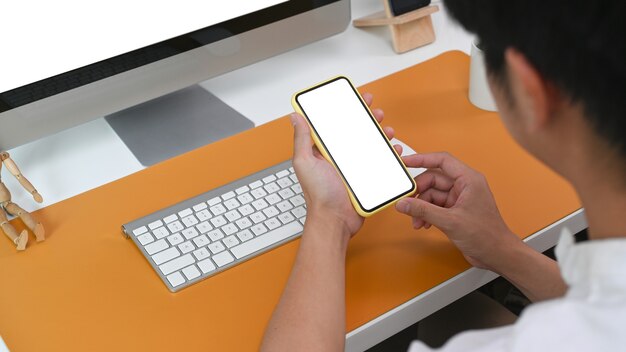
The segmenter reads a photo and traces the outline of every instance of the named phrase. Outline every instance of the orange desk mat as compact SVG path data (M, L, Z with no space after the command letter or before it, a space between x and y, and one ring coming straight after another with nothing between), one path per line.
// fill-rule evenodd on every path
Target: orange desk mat
M209 350L224 351L250 351L258 348L265 327L288 276L299 244L297 240L174 294L170 293L132 242L122 236L120 225L180 201L290 158L292 149L292 129L288 119L283 118L196 150L36 212L35 216L43 222L49 235L44 243L30 244L26 252L18 253L4 235L0 240L0 333L13 351ZM469 58L461 52L451 52L366 85L360 89L375 94L375 106L386 110L386 124L395 127L399 138L420 152L449 151L487 176L504 217L514 231L524 238L580 208L576 195L566 182L521 150L508 135L496 114L477 110L467 100ZM460 254L437 229L413 231L409 219L390 209L368 220L359 235L351 241L347 258L347 330L353 329L460 273L469 267Z

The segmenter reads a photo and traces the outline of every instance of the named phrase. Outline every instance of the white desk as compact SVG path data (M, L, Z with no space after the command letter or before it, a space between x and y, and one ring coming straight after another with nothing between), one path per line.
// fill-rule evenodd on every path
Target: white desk
M359 85L374 80L431 58L448 50L460 50L469 53L471 36L451 21L443 8L433 18L437 39L435 43L401 55L395 54L392 48L390 36L386 28L356 29L351 26L343 33L204 82L200 84L258 125L291 112L290 97L293 92L317 82L322 78L342 74L349 76ZM33 182L45 199L43 206L55 203L138 171L143 168L104 120L100 118L86 124L11 150L12 157L19 163L23 173ZM404 304L348 334L346 350L363 350L390 336L477 288L495 277L492 273L476 269L471 269ZM564 225L575 233L586 226L581 212L571 216L532 236L529 243L538 250L544 250L554 245L559 231ZM382 10L380 0L355 0L351 14L356 18ZM14 191L14 200L30 211L38 208L25 192ZM11 177L5 177L6 184L13 190L20 190L19 186Z

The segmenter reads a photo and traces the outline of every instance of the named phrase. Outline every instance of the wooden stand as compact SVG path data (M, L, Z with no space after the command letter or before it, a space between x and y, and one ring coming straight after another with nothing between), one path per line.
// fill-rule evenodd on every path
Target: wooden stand
M352 24L356 27L384 26L385 25L389 26L392 36L394 50L398 53L402 53L433 42L435 39L435 35L431 17L430 15L440 10L439 7L435 5L428 6L399 16L393 16L388 0L383 0L385 10L371 15L354 20Z

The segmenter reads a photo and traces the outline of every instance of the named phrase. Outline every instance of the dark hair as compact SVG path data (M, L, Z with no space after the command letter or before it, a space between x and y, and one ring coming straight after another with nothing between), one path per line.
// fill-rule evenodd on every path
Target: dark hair
M597 133L602 137L626 159L626 22L626 1L617 0L444 0L447 9L467 30L475 33L485 53L487 71L501 82L506 82L504 50L511 47L519 50L545 78L554 84L574 103L579 103L583 106L585 115Z

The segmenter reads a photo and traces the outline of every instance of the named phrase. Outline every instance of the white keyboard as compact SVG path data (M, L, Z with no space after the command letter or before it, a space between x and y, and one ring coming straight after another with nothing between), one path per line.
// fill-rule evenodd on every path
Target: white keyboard
M299 236L302 232L306 214L306 204L290 160L282 163L124 225L122 230L136 244L170 291L174 292L241 263Z

